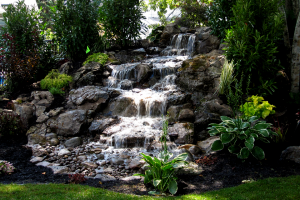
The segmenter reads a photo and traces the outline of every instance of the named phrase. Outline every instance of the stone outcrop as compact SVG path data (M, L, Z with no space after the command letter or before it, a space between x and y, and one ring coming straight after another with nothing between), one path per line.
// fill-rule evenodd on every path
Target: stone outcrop
M103 85L102 80L103 78L107 78L110 74L111 73L111 69L110 68L100 64L100 63L95 62L91 62L89 63L77 70L73 77L74 84L74 87L77 87L89 85Z
M71 90L69 94L69 101L66 103L68 104L70 108L75 108L83 110L94 110L96 111L100 109L105 104L109 97L109 94L98 87L96 86L86 86L76 89Z
M279 157L283 160L288 160L293 161L300 164L300 146L290 146L281 153L281 157Z

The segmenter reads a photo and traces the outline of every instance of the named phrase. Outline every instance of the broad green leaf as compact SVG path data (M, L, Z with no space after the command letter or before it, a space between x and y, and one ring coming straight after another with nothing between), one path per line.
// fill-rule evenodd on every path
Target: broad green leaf
M250 123L259 119L257 116L253 116L251 117L250 117L248 121L250 122Z
M174 163L180 161L185 161L187 159L188 155L188 153L183 153L175 157L172 161L172 163Z
M222 144L221 140L218 140L214 141L214 142L211 147L211 150L214 151L222 150L224 147L223 142Z
M220 133L219 131L215 129L215 126L214 129L209 130L208 133L211 135L209 136L214 136Z
M145 176L144 183L148 183L152 181L153 177L153 175L151 171L152 170L146 170L145 174L144 178Z
M145 174L141 174L137 173L138 174L133 174L133 176L140 176L145 177Z
M154 162L151 156L146 155L142 153L141 154L144 158L145 160L151 167L154 166L155 163Z
M255 146L252 150L251 152L254 157L259 160L261 160L265 158L265 155L263 150L259 147Z
M250 127L250 123L246 122L245 121L242 125L242 129L244 129Z
M249 157L250 151L247 149L249 148L243 147L240 152L240 154L239 154L241 159L247 159Z
M169 192L174 195L174 193L175 195L178 189L177 183L173 178L169 183Z
M251 133L250 135L255 138L258 138L258 135L254 133Z
M262 136L267 137L269 136L269 133L267 129L263 129L259 130L259 132Z
M254 128L254 129L259 130L263 129L267 129L270 125L269 123L259 123L255 125Z
M153 182L154 187L157 187L161 182L161 180L159 179L154 179Z
M240 135L238 135L238 137L239 139L244 140L247 136L244 134Z
M226 144L230 142L234 139L234 136L231 134L227 133L223 133L223 135L222 133L220 138L223 144Z
M211 127L215 126L219 126L219 124L215 123L210 123L209 126Z
M270 135L278 136L278 134L277 133L270 130L268 130Z
M185 161L181 161L173 164L172 163L173 168L179 168L183 167L189 163Z
M244 145L245 143L245 145L249 150L253 150L252 149L254 146L254 141L255 141L254 137L250 136L250 137L246 139Z
M241 148L237 145L232 145L228 147L229 152L234 154L238 154L239 153Z
M231 121L232 119L226 116L222 116L220 117L222 121L228 120Z
M162 167L163 172L164 171L167 170L174 167L172 166L174 165L168 164Z
M269 143L271 142L267 139L263 137L259 137L258 139L265 143Z

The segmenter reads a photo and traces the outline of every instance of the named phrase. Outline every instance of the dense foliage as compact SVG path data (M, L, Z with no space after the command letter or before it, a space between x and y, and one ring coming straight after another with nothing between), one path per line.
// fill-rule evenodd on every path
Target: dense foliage
M276 111L272 109L276 106L269 104L269 102L267 101L263 101L264 99L263 97L255 96L253 95L247 99L248 102L241 106L240 109L246 117L256 116L264 119L271 114L274 114L275 112Z
M102 53L98 52L100 53L95 53L89 56L88 57L84 63L82 64L84 65L88 64L90 62L97 62L103 65L107 62L108 58L108 55L104 53Z
M233 119L225 116L221 117L222 122L219 124L214 123L210 124L209 130L209 134L212 136L220 135L220 140L216 140L212 145L211 149L214 151L222 150L226 144L230 153L236 154L238 158L243 159L247 159L251 153L256 159L261 160L265 158L264 152L259 146L254 146L254 142L257 140L267 143L269 143L268 139L272 136L276 136L277 134L270 130L272 124L266 123L263 121L258 121L258 117L254 116L247 118L238 117Z
M56 32L56 36L55 41L59 43L60 50L66 52L66 55L73 60L85 59L86 55L85 51L87 46L89 46L92 52L97 52L104 49L104 44L101 37L99 35L99 31L100 27L97 21L98 17L98 9L99 5L97 1L92 2L89 0L70 0L66 1L62 0L57 0L56 5L50 7L51 12L54 18L53 31Z
M281 15L279 11L280 0L237 0L233 8L234 17L232 19L234 23L231 30L228 30L225 41L229 44L225 54L229 61L233 60L235 65L235 73L239 78L243 72L246 77L251 76L250 89L256 91L259 95L263 96L267 94L271 94L276 88L274 79L279 69L283 69L279 61L276 57L277 49L276 42L282 38L283 32L283 23Z
M181 8L181 20L185 23L187 27L194 27L204 25L206 24L208 19L207 12L208 7L207 4L200 2L202 1L192 0L186 0L184 1L179 1L177 7Z
M64 93L61 89L69 85L70 82L72 82L72 77L67 75L68 74L60 74L57 69L56 71L55 69L51 71L50 71L48 75L43 79L42 79L40 84L42 89L47 89L53 94L62 94Z
M230 29L234 24L234 22L232 19L234 15L233 12L232 8L235 4L237 0L214 0L211 4L208 11L208 15L209 19L208 24L211 28L212 30L211 34L215 35L222 40L226 37L226 30Z
M137 39L146 27L142 24L141 20L145 18L142 14L142 10L140 6L141 2L140 0L102 0L100 5L99 14L99 20L105 32L105 37L110 40L115 40L116 44L123 47L129 45L131 41L133 41Z
M46 56L42 50L44 44L43 39L39 32L42 28L39 22L40 18L39 15L39 11L37 11L33 8L31 9L24 4L24 0L22 0L10 5L6 8L6 12L2 15L6 24L1 31L0 50L0 70L6 74L6 78L8 89L12 91L25 88L33 82L37 76L37 72L40 66L40 62L44 60Z

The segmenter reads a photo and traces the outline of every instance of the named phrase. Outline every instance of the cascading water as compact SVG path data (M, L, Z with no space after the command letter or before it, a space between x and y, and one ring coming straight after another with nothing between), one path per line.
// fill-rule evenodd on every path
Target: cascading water
M196 36L192 34L178 34L171 39L172 50L165 56L156 57L144 60L141 62L118 65L113 65L109 66L112 70L111 77L108 78L108 82L106 86L109 90L116 90L120 95L114 99L120 102L122 111L127 109L137 114L127 114L118 114L119 123L108 127L102 133L98 142L90 143L90 145L106 145L108 148L102 150L106 160L110 160L110 162L114 162L114 156L116 151L120 153L124 152L129 148L132 150L128 153L136 156L141 152L151 151L154 156L161 150L160 139L162 132L162 127L163 121L161 116L166 114L168 101L169 96L178 91L177 87L175 83L177 70L181 67L182 62L187 59L189 55L193 54L195 40ZM146 65L150 70L151 78L155 78L155 82L146 89L133 88L139 84L140 73L139 70L140 65ZM169 148L174 155L181 153L183 149L177 149L175 143L169 141ZM124 83L131 86L125 89L123 88ZM113 109L116 105L115 103L112 107Z
M194 34L187 33L185 34L179 33L181 34L174 35L171 40L171 44L166 49L162 51L161 55L169 56L180 55L187 56L191 57L193 53L195 44L196 35Z

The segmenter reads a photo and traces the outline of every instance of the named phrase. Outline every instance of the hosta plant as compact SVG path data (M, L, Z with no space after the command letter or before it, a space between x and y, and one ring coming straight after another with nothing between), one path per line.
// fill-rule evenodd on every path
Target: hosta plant
M159 192L154 191L150 191L149 194L157 195L158 194L164 194L168 189L171 194L175 194L178 188L176 180L177 180L176 173L175 169L181 168L187 164L189 164L185 161L189 154L185 153L179 155L173 159L170 159L174 156L167 150L166 138L168 133L167 128L168 130L168 120L165 120L163 124L163 134L161 140L163 150L159 153L157 157L152 157L141 153L143 160L145 160L149 169L145 171L145 174L135 174L135 176L144 176L144 184L151 183Z
M0 175L3 174L11 173L14 172L15 167L10 163L6 161L2 160L0 160Z
M220 140L217 140L212 144L211 149L214 151L222 150L227 145L230 153L236 154L238 158L243 159L247 159L251 153L256 159L261 160L265 158L264 151L259 147L254 144L256 140L259 140L266 143L270 143L268 139L273 135L276 136L277 134L271 130L271 124L264 121L258 121L258 117L254 116L248 118L244 118L238 117L233 119L225 116L221 117L222 122L219 124L213 123L208 127L210 136L220 136Z

